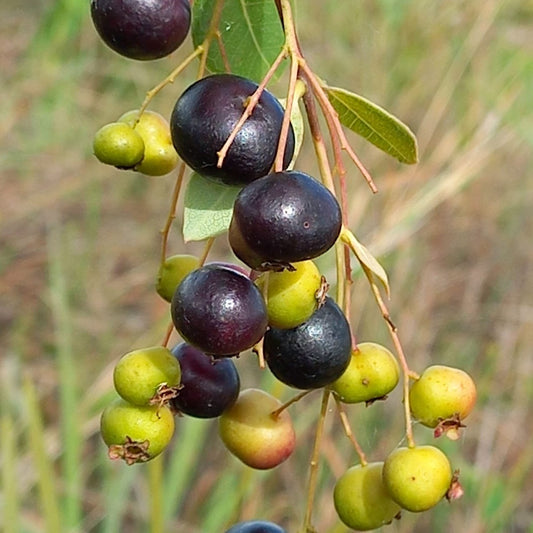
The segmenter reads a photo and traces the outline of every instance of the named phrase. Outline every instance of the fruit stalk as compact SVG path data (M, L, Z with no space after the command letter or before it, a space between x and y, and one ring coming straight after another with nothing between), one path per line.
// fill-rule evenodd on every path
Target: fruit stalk
M167 248L169 233L176 215L177 202L180 194L184 176L186 169L186 164L181 163L176 181L174 187L168 214L166 222L162 230L160 231L162 239L160 261L162 265L167 257Z
M314 531L311 522L317 485L321 443L324 429L324 425L327 412L330 393L329 389L325 388L323 392L320 413L316 428L315 438L310 462L306 510L301 533L306 533Z
M336 394L333 394L339 416L344 430L346 435L351 442L354 447L359 459L361 466L365 466L369 463L366 458L366 455L363 450L356 438L352 430L347 417L346 412L342 403Z
M139 119L147 108L153 98L167 85L173 83L178 76L199 56L203 54L207 54L207 51L203 45L199 45L194 51L163 80L147 92L144 100L139 109Z
M230 147L239 132L246 121L251 115L268 83L281 63L287 56L287 51L284 47L271 66L256 90L249 98L245 110L232 131L225 143L217 154L218 156L217 167L222 168L223 162ZM288 107L288 117L290 118L290 111ZM282 170L282 163L279 170ZM287 110L284 115L287 116ZM282 157L283 159L284 150Z
M379 289L376 284L372 272L363 263L361 265L370 285L372 292L383 317L385 321L397 353L402 371L403 383L403 401L405 424L407 444L409 448L414 448L415 444L413 435L412 422L409 397L409 381L411 374L398 334L397 328L391 319L389 311L382 298Z

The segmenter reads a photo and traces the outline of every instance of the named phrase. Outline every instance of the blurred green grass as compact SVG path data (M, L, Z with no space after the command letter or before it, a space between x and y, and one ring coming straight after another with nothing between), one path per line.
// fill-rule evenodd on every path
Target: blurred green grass
M295 533L304 511L307 464L320 395L314 394L292 408L300 445L291 460L272 472L252 472L227 455L216 438L216 424L180 418L172 449L159 463L130 467L108 461L98 435L98 417L112 391L111 373L115 360L128 350L162 340L169 315L152 288L159 257L159 230L164 223L173 178L151 179L102 167L91 156L91 138L97 127L140 105L146 91L158 82L189 49L152 64L127 61L103 47L92 28L86 3L70 1L6 2L0 7L1 75L7 90L0 101L0 172L2 188L0 216L1 475L0 524L7 533L153 531L196 533L219 533L234 520L259 516L281 522ZM460 442L439 442L459 469L466 493L463 499L421 515L408 514L383 531L520 533L530 531L533 520L533 448L529 443L533 422L533 311L532 178L533 7L518 0L459 1L367 0L298 4L301 40L309 62L322 78L373 99L410 125L420 141L421 161L415 168L402 167L356 137L349 137L381 190L372 197L355 170L350 171L350 226L386 266L392 285L391 311L412 367L419 371L432 362L459 366L471 372L479 386L479 403ZM333 480L356 458L333 415L329 417L314 521L319 533L344 533L331 506ZM368 455L377 461L401 440L402 426L397 392L387 402L349 409L351 423ZM363 279L354 279L352 324L359 339L391 344ZM287 399L291 393L257 371L252 361L243 356L238 362L245 387L259 385ZM177 96L195 76L192 70L157 96L152 107L167 116ZM170 251L198 252L199 246L180 243L179 216L170 240ZM228 254L224 239L217 240L212 255L222 259ZM301 157L302 167L315 172L310 148ZM417 441L430 442L431 434L416 426Z

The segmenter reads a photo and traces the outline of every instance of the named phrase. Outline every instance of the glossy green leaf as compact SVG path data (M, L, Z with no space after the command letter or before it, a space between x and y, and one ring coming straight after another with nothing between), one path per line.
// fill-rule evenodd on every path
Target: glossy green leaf
M240 189L239 187L226 186L215 182L194 173L187 184L184 200L183 236L185 241L198 241L219 235L227 230L231 221L234 201Z
M220 23L218 28L225 53L221 54L220 46L217 39L213 40L210 45L207 63L208 70L213 73L227 72L228 68L224 61L226 57L231 72L246 77L255 81L260 82L282 49L285 39L278 13L274 1L258 0L228 0L224 2ZM195 46L202 44L208 32L216 0L195 0L193 7L192 30L192 38Z
M356 94L340 88L325 87L329 100L337 112L341 123L348 128L366 139L380 149L403 163L412 164L418 162L418 153L416 137L408 127L397 118L376 104Z

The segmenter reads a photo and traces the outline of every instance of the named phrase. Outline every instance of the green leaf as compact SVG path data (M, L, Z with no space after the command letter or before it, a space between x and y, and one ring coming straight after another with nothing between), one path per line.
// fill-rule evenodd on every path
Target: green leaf
M227 0L224 4L219 27L220 35L224 50L231 72L245 77L257 82L260 82L280 52L285 42L284 34L274 1L258 0ZM208 32L216 0L195 0L193 7L192 22L192 38L195 46L202 44ZM219 40L215 39L210 44L207 62L207 68L211 73L227 72L227 68L220 50ZM278 73L283 69L279 68Z
M300 108L298 102L294 102L291 109L291 122L293 129L295 138L295 142L294 153L290 164L288 168L290 169L294 168L295 163L299 154L301 147L303 143L304 133L304 122L302 113ZM279 100L281 104L285 109L286 106L286 98L280 99Z
M325 86L325 90L331 103L339 115L339 119L343 125L366 139L384 152L394 157L403 163L412 164L418 162L418 153L416 137L408 127L397 118L376 104L356 94L343 89Z
M231 221L234 201L241 188L216 183L193 172L185 191L184 205L183 235L185 242L202 240L219 235L227 230Z
M390 296L390 287L387 274L385 270L377 260L363 244L359 242L352 232L348 228L343 228L341 235L341 240L348 245L358 260L366 274L377 278L383 285L388 296Z

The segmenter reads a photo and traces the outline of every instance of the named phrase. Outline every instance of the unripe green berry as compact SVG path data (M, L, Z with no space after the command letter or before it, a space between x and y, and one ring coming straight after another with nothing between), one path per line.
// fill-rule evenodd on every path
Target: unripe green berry
M411 448L401 447L392 451L384 461L383 472L383 482L392 499L404 509L414 512L419 512L427 510L436 505L446 494L452 481L452 470L447 457L441 450L433 446L416 446Z
M338 394L342 402L347 403L369 402L383 397L390 393L396 386L399 380L399 366L397 360L389 350L378 344L370 342L358 343L356 350L353 353L349 364L344 373L331 385L331 389Z
M129 125L141 136L144 142L144 156L141 162L135 166L135 170L150 176L160 176L165 175L172 171L177 165L179 159L172 143L168 121L164 117L158 113L150 110L145 110L139 119L138 110L133 110L126 113L119 118L117 122L123 122Z
M100 424L101 436L109 448L109 457L114 458L121 458L129 464L140 462L145 462L159 455L167 446L173 435L175 426L174 417L169 408L165 406L135 406L120 398L116 398L102 413Z
M409 395L411 412L423 425L433 428L437 426L441 421L450 419L454 417L458 418L457 422L464 420L472 410L476 401L476 386L471 377L461 369L440 365L434 365L425 369L418 379L412 384Z
M145 148L144 142L140 134L127 124L120 122L113 122L105 125L96 132L93 139L93 150L96 157L103 163L115 166L124 169L131 169L143 159Z
M180 382L181 374L179 362L168 349L162 346L154 346L149 348L139 349L125 354L118 362L114 370L113 377L115 389L122 398L135 405L148 405L152 399L157 400L158 388L162 385L169 387L177 387Z
M350 528L362 531L373 530L389 523L400 513L401 509L399 505L391 499L383 484L382 477L383 462L374 462L364 466L358 465L349 468L338 480L334 489L334 505L341 521Z
M316 292L321 288L321 276L319 270L311 260L293 263L294 271L286 270L264 274L255 281L258 286L263 291L264 284L268 282L267 299L267 307L269 326L281 329L291 329L307 321L317 308Z
M200 262L199 258L193 255L179 254L168 257L160 266L158 273L156 284L157 293L166 301L170 302L178 285L187 274L200 266Z

